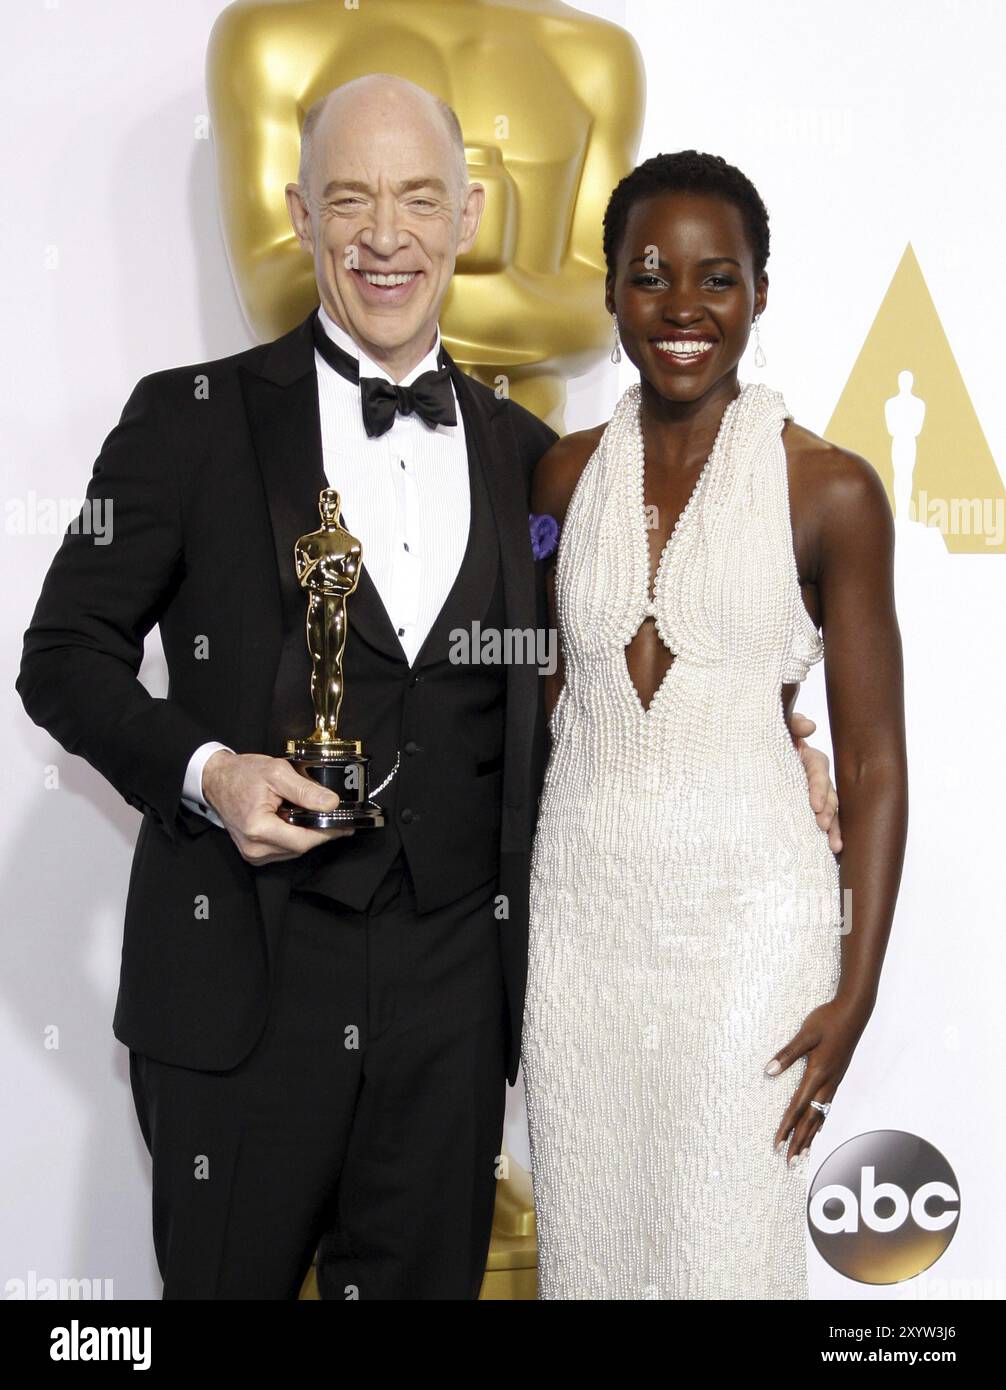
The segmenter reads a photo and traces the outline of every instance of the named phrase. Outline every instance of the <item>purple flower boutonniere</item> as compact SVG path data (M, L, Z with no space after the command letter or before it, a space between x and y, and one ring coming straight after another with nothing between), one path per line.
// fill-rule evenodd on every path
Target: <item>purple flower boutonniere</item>
M549 514L537 514L529 513L529 520L531 543L533 556L536 561L546 558L556 550L559 536L559 527L555 518Z

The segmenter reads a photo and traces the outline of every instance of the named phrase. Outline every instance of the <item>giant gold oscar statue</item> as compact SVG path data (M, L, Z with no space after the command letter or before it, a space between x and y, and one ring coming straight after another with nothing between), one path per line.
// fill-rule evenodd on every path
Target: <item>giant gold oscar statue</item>
M602 215L611 189L634 163L642 120L644 85L639 51L628 33L557 0L287 0L238 0L219 15L208 43L207 76L223 230L238 292L251 327L263 341L290 330L318 302L311 262L300 249L285 210L284 185L298 176L300 125L308 107L328 90L368 72L383 71L408 78L452 104L462 124L471 176L486 187L486 207L475 247L460 259L441 323L445 344L457 363L480 380L508 394L561 431L567 378L585 372L611 349L611 322L603 303Z
M299 323L318 301L311 263L301 252L287 215L283 188L298 175L300 127L305 113L322 94L367 72L382 71L408 78L450 103L463 125L470 175L486 188L486 206L475 247L460 259L440 324L446 346L460 366L485 384L508 394L562 432L567 378L584 373L608 354L612 327L603 302L602 217L610 191L635 161L643 114L644 84L640 52L627 32L556 0L239 0L219 15L210 38L206 67L222 224L233 275L248 322L263 341ZM527 1172L504 1154L483 1299L534 1299L536 1252L531 1184ZM318 1298L313 1269L300 1296Z

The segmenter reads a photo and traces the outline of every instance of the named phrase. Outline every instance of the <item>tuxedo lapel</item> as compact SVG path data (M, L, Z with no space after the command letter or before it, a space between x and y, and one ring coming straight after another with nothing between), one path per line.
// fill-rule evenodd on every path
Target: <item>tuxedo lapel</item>
M466 432L470 430L483 467L499 540L507 627L514 631L535 633L537 622L534 561L530 540L526 492L516 441L508 420L505 402L475 388L451 360L452 379L464 416ZM503 798L506 807L525 808L527 797L527 770L530 764L537 705L539 676L536 664L513 662L507 666L507 701ZM503 849L507 849L510 834L519 839L518 820L505 815Z
M293 554L297 538L320 527L319 493L329 485L324 469L317 382L311 324L313 314L291 333L275 341L257 372L243 371L242 386L254 446L264 484L274 542L284 632L305 626L306 598L297 578ZM384 604L367 570L365 554L360 579L346 606L348 625L362 638L391 657L405 659Z
M452 376L465 421L466 431L471 434L484 472L501 547L508 618L512 625L533 626L535 617L534 573L525 493L512 432L508 427L504 402L474 391L470 381L451 360Z

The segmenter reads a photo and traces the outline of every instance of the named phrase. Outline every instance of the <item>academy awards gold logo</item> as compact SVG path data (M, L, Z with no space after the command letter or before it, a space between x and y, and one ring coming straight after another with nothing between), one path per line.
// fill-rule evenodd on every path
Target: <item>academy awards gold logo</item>
M940 533L948 553L1003 554L1006 550L1006 491L911 243L906 248L824 434L830 440L869 459L885 482L898 525L910 520Z
M912 1278L929 1268L946 1251L958 1226L960 1211L959 1185L948 1161L933 1145L912 1133L880 1129L852 1138L828 1157L816 1173L808 1195L807 1220L814 1245L828 1264L848 1278L869 1285L893 1284Z

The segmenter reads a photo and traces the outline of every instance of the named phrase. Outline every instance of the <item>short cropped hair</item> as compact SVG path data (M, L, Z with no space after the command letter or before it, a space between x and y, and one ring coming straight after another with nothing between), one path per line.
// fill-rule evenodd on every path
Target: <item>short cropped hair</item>
M736 206L741 214L752 254L755 279L764 271L769 255L770 239L767 210L755 187L743 173L720 156L686 150L668 154L658 154L639 165L621 180L610 196L603 222L603 248L608 274L614 277L616 260L631 209L638 202L648 197L675 192L696 192L720 197Z

